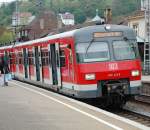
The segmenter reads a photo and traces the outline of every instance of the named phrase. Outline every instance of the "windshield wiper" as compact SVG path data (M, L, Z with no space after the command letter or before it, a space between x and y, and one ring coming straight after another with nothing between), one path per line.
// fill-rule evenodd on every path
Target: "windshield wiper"
M89 44L86 50L85 56L86 55L87 57L87 53L94 40L95 39L92 39Z

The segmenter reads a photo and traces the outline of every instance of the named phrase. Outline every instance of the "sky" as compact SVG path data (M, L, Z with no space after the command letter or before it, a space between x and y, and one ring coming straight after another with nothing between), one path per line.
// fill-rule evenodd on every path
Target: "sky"
M11 2L16 0L0 0L0 4L2 2Z
M0 3L6 2L7 3L8 2L16 1L16 0L0 0ZM18 1L23 1L23 0L18 0ZM25 0L24 0L25 1Z
M0 6L1 6L3 2L10 3L8 2L16 1L14 0L0 0Z

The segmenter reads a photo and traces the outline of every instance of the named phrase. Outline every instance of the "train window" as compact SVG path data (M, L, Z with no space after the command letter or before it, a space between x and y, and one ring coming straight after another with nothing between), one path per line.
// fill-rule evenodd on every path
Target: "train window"
M23 64L23 57L22 52L18 52L18 64Z
M48 50L42 50L41 53L42 66L48 66L49 64L49 57Z
M15 64L15 53L12 53L11 51L10 56L10 64Z
M69 63L73 64L71 63L73 63L73 58L72 51L70 49L69 56Z
M11 52L9 56L10 58L10 64L13 64L13 57Z
M60 50L60 65L61 67L65 67L66 66L66 62L65 51L64 50Z
M33 52L29 51L31 52L28 52L28 55L29 65L34 65L34 57Z
M126 60L135 59L137 54L136 45L134 43L127 41L114 41L113 44L114 55L116 60Z
M105 42L94 42L92 43L83 43L77 44L76 48L77 60L80 64L81 63L95 62L108 61L110 58L108 44Z

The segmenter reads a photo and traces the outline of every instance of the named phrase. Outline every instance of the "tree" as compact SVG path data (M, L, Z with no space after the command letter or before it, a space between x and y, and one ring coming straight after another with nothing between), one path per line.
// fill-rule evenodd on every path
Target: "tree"
M19 4L19 11L22 12L30 12L34 15L39 15L40 11L44 11L39 8L39 1L42 1L42 4L46 10L51 10L55 12L56 14L61 13L70 12L74 14L76 19L77 23L81 23L84 22L87 17L92 18L95 16L95 10L98 9L99 9L99 15L102 16L103 16L104 10L105 9L108 7L112 9L113 18L115 18L119 16L124 16L128 15L132 12L138 9L141 0L32 0L28 1L20 1ZM0 8L0 16L1 22L0 20L0 25L5 25L7 26L11 24L11 20L12 14L15 10L15 2L11 2L13 3L6 5L2 5Z
M112 3L112 9L114 16L124 15L128 15L132 12L138 9L139 8L140 0L113 0Z
M1 36L0 34L0 44L5 43L7 43L13 41L13 37L12 32L11 32L7 30L5 30Z
M82 23L86 20L86 16L84 12L83 11L78 9L79 10L77 10L73 12L75 16L75 21L78 23Z

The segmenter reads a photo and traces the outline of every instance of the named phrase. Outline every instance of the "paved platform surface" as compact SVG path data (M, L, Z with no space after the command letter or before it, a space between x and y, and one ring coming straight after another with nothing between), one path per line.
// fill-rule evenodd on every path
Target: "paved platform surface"
M118 116L94 107L63 96L52 92L23 83L16 81L11 81L7 87L0 87L0 130L150 130L149 128L140 124Z
M142 79L143 82L150 82L150 75L145 76L144 74L141 79Z

